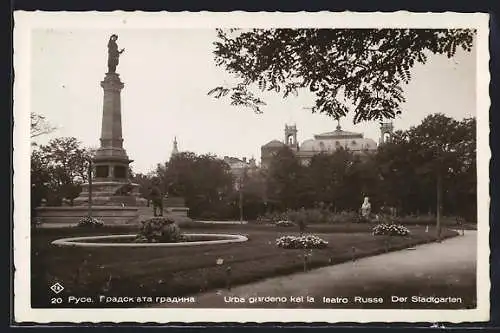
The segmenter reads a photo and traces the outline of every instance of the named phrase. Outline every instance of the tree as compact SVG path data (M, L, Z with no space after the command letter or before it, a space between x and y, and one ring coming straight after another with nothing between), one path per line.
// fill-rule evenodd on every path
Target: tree
M430 200L429 190L432 194L433 188L428 187L424 179L415 173L415 166L417 162L419 146L414 142L410 142L407 131L397 131L391 136L391 141L380 146L375 156L376 166L379 179L379 194L381 202L387 206L396 207L400 213L406 214L418 212L427 212L433 204ZM420 195L420 193L425 193L425 195Z
M303 195L303 177L305 176L303 168L294 153L288 147L284 147L279 150L271 161L267 176L267 197L271 204L282 210L298 208L300 204L300 199Z
M315 96L316 101L312 111L326 114L338 119L345 116L353 104L355 123L365 120L381 120L385 118L392 118L401 113L401 104L404 100L402 84L410 82L411 76L410 69L417 63L426 64L428 54L447 55L449 59L454 56L458 48L471 52L475 30L462 29L278 29L226 30L218 29L214 52L216 64L235 76L239 83L232 87L218 86L208 93L218 98L229 96L233 105L252 107L256 113L260 113L265 102L249 89L255 86L262 91L274 91L286 97L298 93L299 89L309 89Z
M131 176L131 181L139 185L139 188L138 188L140 195L144 198L148 199L148 203L149 205L150 193L151 189L153 185L153 179L154 175L150 174L149 174L136 173Z
M208 154L199 156L191 152L183 152L173 156L165 166L159 165L157 172L158 177L163 180L164 191L173 196L179 196L184 197L192 215L197 216L203 213L215 213L221 210L225 203L225 199L232 190L233 186L233 180L228 165L222 160Z
M436 198L436 209L438 236L440 236L441 217L443 208L443 187L449 188L456 180L457 176L475 167L475 151L476 147L475 132L475 119L465 119L461 122L454 119L438 113L439 114L430 115L425 118L420 125L412 128L408 131L409 140L419 146L418 156L421 161L417 161L419 174L435 174Z
M49 123L44 116L35 113L31 113L30 115L31 121L30 132L30 136L33 140L33 138L53 132L56 128Z
M32 190L38 193L43 192L47 200L49 205L60 205L65 198L71 201L79 195L81 190L80 185L87 180L87 162L92 154L91 150L82 147L80 142L75 137L64 137L51 140L47 145L42 145L32 151L31 161L32 165L31 175L32 181Z
M266 180L265 175L262 170L254 171L246 170L241 179L241 189L237 192L241 191L242 205L243 214L245 219L255 219L260 215L264 214L266 209ZM240 200L239 193L234 193L233 200L238 201Z
M43 156L39 150L33 150L31 154L31 215L32 217L36 216L36 212L35 208L40 206L44 198L47 198L48 194L48 187L51 177L50 173L47 167L44 163Z

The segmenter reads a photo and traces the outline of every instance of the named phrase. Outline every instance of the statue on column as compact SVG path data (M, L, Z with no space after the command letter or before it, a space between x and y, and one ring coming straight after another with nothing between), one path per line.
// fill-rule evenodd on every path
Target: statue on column
M119 50L116 42L118 38L117 34L113 34L110 38L108 44L108 73L114 73L116 72L116 68L119 62L119 57L124 51L124 49Z

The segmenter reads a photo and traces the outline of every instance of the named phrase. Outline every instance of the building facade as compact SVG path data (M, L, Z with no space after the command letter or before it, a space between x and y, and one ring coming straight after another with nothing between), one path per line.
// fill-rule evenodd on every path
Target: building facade
M339 124L334 131L314 135L313 139L308 139L304 141L299 145L297 138L298 131L296 125L285 125L285 139L283 142L278 140L273 140L262 146L261 147L261 166L265 168L269 166L272 159L280 149L286 146L290 148L304 165L308 164L313 156L322 153L332 154L339 149L345 149L350 151L356 155L366 155L375 152L378 146L376 142L369 138L365 138L363 133L344 131ZM380 144L390 141L393 130L393 123L381 123L381 133Z
M244 176L245 173L249 174L257 170L256 160L253 158L247 160L246 156L241 159L234 157L224 156L223 161L229 165L231 172L235 179L239 179Z

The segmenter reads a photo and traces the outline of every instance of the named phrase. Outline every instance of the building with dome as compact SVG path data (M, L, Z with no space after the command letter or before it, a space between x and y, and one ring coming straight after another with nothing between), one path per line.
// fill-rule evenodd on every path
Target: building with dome
M365 138L363 134L354 132L344 131L339 124L334 131L314 135L314 138L305 140L299 145L297 138L298 131L296 125L285 125L285 136L284 141L274 140L271 141L261 147L261 166L265 168L269 166L272 159L279 150L287 146L293 151L300 160L302 164L307 165L314 155L322 153L332 153L339 149L345 149L350 151L356 155L366 155L377 151L377 144L373 139ZM381 136L379 144L390 141L393 130L392 123L381 123Z

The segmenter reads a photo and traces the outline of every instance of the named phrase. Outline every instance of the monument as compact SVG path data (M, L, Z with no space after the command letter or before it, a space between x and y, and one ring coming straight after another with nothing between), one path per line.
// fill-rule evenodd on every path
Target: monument
M82 192L74 201L74 207L40 207L37 213L42 220L63 220L67 222L78 222L79 218L86 216L89 210L93 216L101 218L106 223L130 223L136 221L138 217L138 206L147 206L147 200L139 197L138 185L130 182L129 165L132 161L128 156L123 146L121 108L121 91L124 87L116 70L119 62L119 58L125 49L118 50L117 42L118 36L114 34L110 38L108 44L108 71L100 84L104 91L100 145L92 161L92 180L88 183L82 184Z

